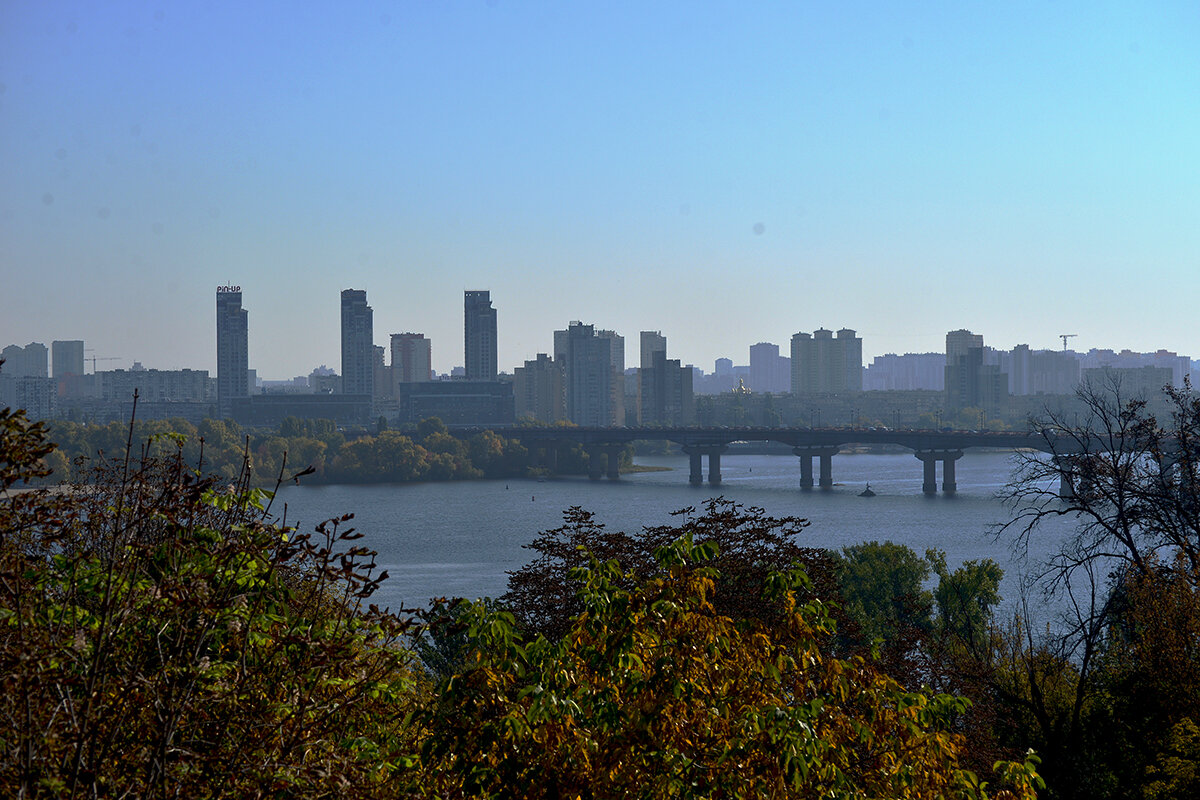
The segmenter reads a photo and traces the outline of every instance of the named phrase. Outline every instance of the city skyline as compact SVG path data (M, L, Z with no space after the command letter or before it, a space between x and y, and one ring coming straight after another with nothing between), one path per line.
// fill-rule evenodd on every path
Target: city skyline
M426 359L433 373L449 376L452 369L465 371L464 364L456 363L439 372L431 358L429 338L423 333L373 333L372 328L373 307L367 305L367 290L343 289L340 293L341 306L339 347L344 365L347 346L352 351L360 351L359 360L364 370L367 362L374 363L377 350L390 355L387 362L388 367L395 366L396 342L398 338L415 337L422 340ZM215 335L216 347L213 351L217 368L208 370L215 376L221 373L220 366L222 355L222 321L225 316L224 307L236 308L239 318L239 357L245 362L248 343L254 340L254 326L247 323L247 312L242 306L242 286L218 286L217 291L217 322ZM868 357L863 349L863 339L854 336L855 331L844 329L838 331L838 338L848 334L858 352L858 360L864 369L877 359L887 356L908 355L934 355L957 356L965 346L958 344L959 340L983 341L983 335L962 329L944 333L942 346L934 350L881 353ZM1009 346L995 345L989 337L988 351L1003 352L1022 347L1031 352L1069 353L1074 356L1083 356L1093 352L1133 353L1137 354L1170 353L1199 364L1200 358L1192 358L1196 354L1157 347L1146 350L1136 350L1119 343L1102 347L1077 348L1072 341L1072 348L1031 346L1025 341ZM747 354L745 359L731 359L726 355L718 355L707 363L680 362L696 368L707 374L719 374L719 362L725 361L748 370L747 376L754 370L755 350L770 348L775 358L790 359L780 355L781 347L777 343L760 342L744 345ZM646 360L648 336L652 347L663 347L666 337L658 330L643 330L639 331L640 345L627 345L621 331L599 330L598 333L608 335L618 342L625 356L619 359L623 365L630 346L636 346L635 357L640 356L635 363L640 364ZM489 292L468 290L463 293L466 299L465 320L471 320L473 308L481 309L489 323L495 324L498 309L493 307ZM303 370L299 375L283 377L271 374L269 365L246 364L246 368L258 374L258 380L272 382L288 381L327 368L326 363L322 362ZM106 367L110 370L125 370L132 366L136 369L208 369L192 365L164 367L152 364L148 367L139 359L132 359L129 365L113 364ZM565 329L549 333L549 346L527 356L524 361L536 359L538 355L562 355L556 346L556 336L565 335ZM65 341L52 339L54 345L78 346L80 354L71 353L72 365L81 356L84 343L90 344L90 340ZM797 338L808 339L811 335L800 330L784 341L784 349L791 343L791 354L795 353ZM520 362L510 367L498 365L497 372L511 377L514 369L521 367ZM466 348L470 335L467 322L462 333L462 347ZM47 350L45 362L55 370L59 369L50 358ZM32 341L27 344L46 349L46 342ZM97 360L124 362L122 358L103 357ZM832 337L833 330L821 329L826 338ZM344 370L332 372L344 378ZM376 338L383 338L384 344L375 343ZM367 393L364 382L359 393ZM95 348L87 347L85 352L94 352ZM354 378L359 384L367 378ZM777 391L789 391L789 387L782 387ZM11 343L19 349L18 339ZM92 361L92 357L85 357L84 362ZM570 325L575 325L579 320L573 320ZM88 373L86 367L80 374ZM614 358L622 355L614 352ZM630 337L631 342L639 341ZM223 302L223 298L233 303Z
M284 379L339 360L339 321L328 299L349 285L370 291L380 346L392 332L421 331L433 342L434 370L459 366L462 291L489 290L498 310L498 366L506 372L552 347L551 332L579 319L634 339L640 330L661 330L674 357L705 369L759 341L786 345L796 331L848 327L863 339L863 357L940 351L947 331L970 327L998 348L1054 349L1060 334L1078 334L1071 347L1197 352L1192 299L1200 290L1200 151L1193 145L1200 134L1200 9L1185 1L1127 7L1064 2L975 7L940 2L916 8L871 4L611 4L565 8L545 3L354 4L90 3L51 0L0 6L0 273L11 290L0 296L0 342L80 340L109 367L216 369L211 287L240 284L252 313L248 361L264 378Z

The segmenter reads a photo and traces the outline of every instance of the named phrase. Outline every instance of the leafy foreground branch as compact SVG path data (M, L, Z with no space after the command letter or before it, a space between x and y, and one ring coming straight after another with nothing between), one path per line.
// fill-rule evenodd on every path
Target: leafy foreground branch
M8 491L42 471L49 449L42 429L5 410L0 418L0 794L24 797L987 797L987 787L959 765L962 740L951 728L965 701L907 690L863 660L831 658L829 614L798 572L770 572L764 596L776 604L775 613L736 621L713 609L716 546L684 537L657 549L654 570L631 581L616 562L591 561L578 569L580 607L559 638L523 638L508 614L482 604L462 604L427 625L429 633L462 635L463 654L434 685L408 652L412 626L365 603L382 578L344 516L304 535L271 519L268 493L251 490L245 480L221 486L186 469L182 458L107 463L89 490L71 494ZM1031 797L1038 780L1033 761L998 764L1004 796Z
M197 476L178 459L106 462L87 489L63 496L42 491L8 494L8 488L40 473L47 447L40 427L0 411L0 485L6 490L0 511L0 795L23 797L132 797L373 796L415 744L405 718L418 696L409 656L400 646L406 623L361 603L382 579L342 518L305 535L267 521L268 493L248 488L245 470L239 483L223 486Z

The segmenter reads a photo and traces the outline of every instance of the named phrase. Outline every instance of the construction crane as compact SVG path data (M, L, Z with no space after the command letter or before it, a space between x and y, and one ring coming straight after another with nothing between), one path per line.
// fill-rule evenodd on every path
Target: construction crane
M85 357L84 361L91 361L94 374L96 371L96 362L101 361L114 361L123 360L119 357L98 357L93 356L89 357Z
M1063 341L1063 352L1066 352L1068 347L1068 339L1073 338L1077 336L1077 334L1060 334L1059 336Z

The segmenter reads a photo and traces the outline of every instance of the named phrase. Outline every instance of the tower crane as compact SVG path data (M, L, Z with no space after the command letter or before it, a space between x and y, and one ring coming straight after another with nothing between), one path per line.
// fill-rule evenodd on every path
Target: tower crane
M85 362L90 360L92 363L93 374L96 372L96 363L99 361L114 361L123 360L119 357L98 357L94 356L84 358Z
M1073 338L1077 336L1077 334L1060 334L1059 336L1063 341L1063 351L1066 352L1068 345L1068 339Z

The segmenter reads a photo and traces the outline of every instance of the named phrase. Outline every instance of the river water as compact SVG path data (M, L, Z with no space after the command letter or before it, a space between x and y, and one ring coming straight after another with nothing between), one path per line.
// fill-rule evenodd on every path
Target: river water
M1025 563L1011 550L1012 536L997 538L989 531L1008 518L1008 510L995 496L1012 474L1011 453L968 451L957 463L957 495L926 497L921 492L921 463L910 454L841 454L833 459L833 490L799 490L799 460L781 455L723 455L721 486L689 486L687 457L637 457L636 463L670 470L623 475L618 481L565 477L543 481L525 480L288 487L280 492L274 511L286 510L288 522L309 531L319 521L350 512L364 544L378 551L378 564L391 575L373 599L380 605L419 607L435 596L498 596L506 590L507 573L530 561L531 551L523 548L540 531L561 525L563 510L576 505L594 512L611 530L637 531L641 526L673 522L670 512L718 495L765 509L768 514L803 516L811 521L799 544L836 549L871 540L904 543L920 554L932 546L943 550L952 569L969 559L993 558L1006 570L1001 589L1006 606L1017 600L1020 576L1055 548L1071 527L1065 522L1036 539ZM868 481L876 497L858 497Z

